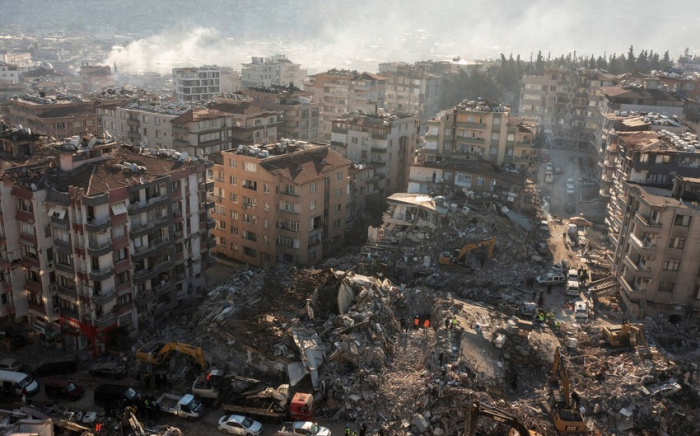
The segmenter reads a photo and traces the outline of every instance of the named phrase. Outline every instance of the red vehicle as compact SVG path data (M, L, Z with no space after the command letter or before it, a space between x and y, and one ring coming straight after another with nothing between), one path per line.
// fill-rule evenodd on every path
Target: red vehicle
M313 395L305 393L296 393L292 399L289 406L290 417L292 420L307 421L314 421L314 410Z

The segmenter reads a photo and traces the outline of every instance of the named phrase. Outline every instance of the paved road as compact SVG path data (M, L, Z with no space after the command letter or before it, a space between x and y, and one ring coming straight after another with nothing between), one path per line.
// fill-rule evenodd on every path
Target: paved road
M554 175L554 183L544 183L546 162L542 162L538 174L538 183L537 183L541 198L547 198L549 205L549 213L554 216L566 217L575 216L580 212L578 203L581 198L580 183L579 179L580 175L579 158L586 156L584 152L566 148L549 149L549 157L554 167L562 167L563 173ZM571 196L566 194L566 178L574 178L575 188L575 195ZM565 205L569 202L573 202L575 208L574 212L569 213L565 211Z

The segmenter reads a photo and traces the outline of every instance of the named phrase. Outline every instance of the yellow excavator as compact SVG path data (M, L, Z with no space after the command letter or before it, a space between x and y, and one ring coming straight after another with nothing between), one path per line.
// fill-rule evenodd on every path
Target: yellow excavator
M647 355L651 355L651 350L646 340L642 324L632 324L627 321L625 321L619 326L602 327L602 331L608 343L613 347L631 347L633 348L640 343L645 347Z
M145 344L137 350L135 356L137 360L157 366L162 364L170 358L173 352L179 352L191 356L204 372L208 366L207 361L201 348L186 344L174 342L169 342L165 343L156 341L152 341Z
M577 404L573 404L568 374L561 355L560 347L556 347L555 353L552 374L549 380L549 402L543 402L542 404L552 418L555 427L558 432L570 434L577 433L583 433L587 431L587 427L586 422Z
M468 436L474 436L476 433L477 421L480 416L484 416L496 421L510 426L509 436L513 436L517 434L521 436L540 436L540 434L534 430L530 430L516 418L500 410L483 404L475 400L471 405L470 420Z
M488 247L487 256L489 260L492 258L496 240L494 237L480 241L466 244L459 251L453 255L448 252L443 252L440 256L439 263L443 265L460 265L467 253L477 248L486 246Z

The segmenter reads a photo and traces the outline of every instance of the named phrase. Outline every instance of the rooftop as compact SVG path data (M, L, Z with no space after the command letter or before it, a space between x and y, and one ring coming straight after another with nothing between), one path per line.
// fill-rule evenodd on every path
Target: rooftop
M228 117L229 114L215 109L209 108L193 108L174 119L170 120L171 123L176 124L185 124L191 122L196 122L206 120L210 120Z
M213 109L221 113L228 114L251 115L261 115L265 116L269 114L276 114L277 112L264 109L256 105L246 101L243 101L239 103L215 103L208 106L209 109Z
M654 131L620 132L618 134L620 140L627 148L644 153L656 152L657 153L676 153L681 152L692 153L696 153L700 152L700 144L694 134L688 133L679 136L679 135L663 130L658 132Z
M623 86L621 85L601 88L605 96L612 98L623 98L646 99L672 101L682 102L683 100L678 94L668 91L657 89L653 89L643 88L641 85L632 84Z

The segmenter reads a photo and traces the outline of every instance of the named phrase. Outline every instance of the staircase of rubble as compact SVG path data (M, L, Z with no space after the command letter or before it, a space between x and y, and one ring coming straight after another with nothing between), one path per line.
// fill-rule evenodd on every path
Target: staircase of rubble
M590 296L594 299L598 299L604 296L613 294L617 291L618 283L617 278L611 276L589 283L588 289Z

